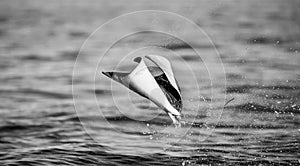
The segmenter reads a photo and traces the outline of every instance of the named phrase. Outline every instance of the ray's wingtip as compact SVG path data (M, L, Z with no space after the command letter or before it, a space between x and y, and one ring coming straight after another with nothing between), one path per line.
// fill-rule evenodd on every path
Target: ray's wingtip
M137 57L132 60L135 62L140 63L142 59L141 57Z
M106 72L102 71L101 73L110 78L112 77L112 72Z

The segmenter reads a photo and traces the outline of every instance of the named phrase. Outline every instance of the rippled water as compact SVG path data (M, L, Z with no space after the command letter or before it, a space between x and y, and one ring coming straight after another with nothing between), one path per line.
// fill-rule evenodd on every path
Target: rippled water
M26 1L6 0L0 2L0 43L1 47L0 76L0 165L80 165L84 164L105 165L218 165L299 165L300 126L299 41L299 3L292 1L288 3L281 1L238 2L234 1L218 2L201 1L196 3L173 3L165 1L160 4L149 2L144 3L138 2L128 5L123 1L111 3L91 1ZM183 102L183 120L187 122L180 128L173 128L170 118L154 105L124 88L101 75L101 70L111 70L119 63L118 70L130 70L134 65L132 57L150 53L162 54L172 62L176 77L182 90ZM93 66L100 56L99 53L106 50L106 43L113 34L131 29L135 30L141 22L129 22L126 26L104 29L105 39L95 35L81 50L75 77L72 78L73 67L80 48L89 34L106 21L124 13L144 9L167 10L181 14L194 21L210 35L215 45L210 44L207 38L193 41L193 34L187 34L193 43L194 50L184 42L162 33L147 32L139 33L123 38L110 49L100 65ZM225 69L227 83L226 88L222 83L223 78L220 72L215 47L219 53ZM209 57L215 69L211 78L202 60ZM227 99L236 98L222 110L224 93ZM214 98L211 97L211 79L215 80L214 89ZM131 51L143 46L151 46L128 55ZM158 24L168 28L168 22ZM74 86L74 99L72 93L72 82ZM194 51L201 53L201 59Z

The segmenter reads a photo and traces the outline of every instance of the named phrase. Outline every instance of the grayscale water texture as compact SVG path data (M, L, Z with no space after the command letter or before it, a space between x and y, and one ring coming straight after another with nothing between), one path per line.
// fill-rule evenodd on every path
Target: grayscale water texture
M218 1L203 0L197 1L157 1L135 0L131 1L61 0L0 0L0 165L184 165L300 165L300 159L300 4L299 0L264 0L238 1L234 0ZM75 111L72 93L72 77L73 67L80 48L89 35L102 24L120 15L139 10L161 10L177 13L193 21L209 35L216 47L204 39L193 39L194 34L186 33L202 57L209 57L218 50L226 72L227 87L215 85L215 99L210 98L211 82L203 61L190 46L178 39L169 39L167 35L153 32L139 33L123 40L120 45L115 45L110 53L114 58L106 59L107 64L99 69L113 70L111 64L124 58L123 52L130 48L144 45L164 47L179 56L166 56L171 62L183 95L183 120L192 123L184 125L179 129L173 128L170 120L166 114L143 98L130 94L134 106L138 110L124 115L121 110L129 103L122 103L128 95L125 88L118 84L113 84L117 89L110 90L110 80L98 73L95 83L89 79L92 72L84 70L100 57L96 52L106 50L105 41L113 34L119 31L132 30L141 22L128 21L123 27L112 27L105 32L106 38L94 38L90 45L81 53L84 61L80 62L81 70L73 81L79 96L76 101L81 110L86 110L87 114L81 113L80 121ZM92 100L86 97L95 94L107 121L97 121L92 134L82 126L81 119L86 123L95 121L91 105ZM221 112L224 94L235 99L226 106L220 117L208 122L208 112ZM195 85L193 79L197 79L201 98L195 98ZM135 63L127 61L119 68L130 70ZM181 141L175 134L181 130L189 130ZM112 93L120 103L121 108L117 108L112 100ZM221 83L221 75L214 75L214 80ZM161 22L160 26L169 26L169 22ZM190 70L194 71L195 78L190 78ZM215 69L222 66L216 62ZM208 102L211 102L213 107L209 109ZM146 18L144 24L151 23ZM194 108L198 103L200 108ZM194 116L195 110L199 115ZM164 131L167 126L170 130ZM138 118L146 120L141 122Z

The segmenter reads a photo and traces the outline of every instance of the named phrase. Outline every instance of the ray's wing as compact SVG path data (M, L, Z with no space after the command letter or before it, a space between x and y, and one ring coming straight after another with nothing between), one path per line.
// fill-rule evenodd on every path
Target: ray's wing
M180 112L181 112L182 108L182 100L179 87L172 71L170 62L165 58L160 56L152 55L150 55L145 57L155 63L158 67L153 67L149 68L149 70L154 77L155 79L166 96L168 100L174 108Z
M149 99L156 104L170 113L177 116L180 116L179 110L176 109L171 102L165 102L166 100L170 101L168 95L165 94L168 93L169 95L168 89L162 88L162 85L166 86L169 85L167 77L163 78L166 82L160 84L157 80L157 78L163 75L164 75L164 71L158 71L161 70L160 68L156 69L152 68L149 69L141 57L138 57L133 60L138 63L138 64L135 69L132 70L128 76L129 80L130 80L130 84L129 88L134 91L143 96ZM153 71L154 73L158 77L153 76ZM179 99L174 97L171 99L177 99L175 100ZM176 90L172 90L175 91L176 93ZM168 86L171 87L173 86ZM181 97L180 100L181 102Z
M163 73L162 75L155 77L154 77L157 82L162 90L166 96L168 100L174 108L180 112L181 112L182 108L182 101L180 93L172 86L171 85L166 76L167 75Z
M180 89L174 76L171 65L168 59L165 58L161 56L153 55L149 55L145 56L145 57L150 60L154 63L165 73L167 78L171 84L178 92L179 93L180 93Z

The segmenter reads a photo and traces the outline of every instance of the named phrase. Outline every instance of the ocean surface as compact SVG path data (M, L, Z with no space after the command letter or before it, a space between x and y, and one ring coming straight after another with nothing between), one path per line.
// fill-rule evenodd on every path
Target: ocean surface
M296 0L211 1L205 0L184 2L180 1L103 1L55 0L51 1L29 0L1 0L0 5L0 148L0 165L179 165L183 166L192 165L300 165L300 20L300 3ZM184 122L180 128L175 128L166 114L150 102L105 77L100 72L114 70L131 71L136 65L132 58L148 54L156 54L166 57L172 64L174 73L182 92L183 103L182 118ZM142 10L149 10L123 16L113 19L123 14ZM224 107L225 102L234 99ZM174 38L173 33L181 35ZM182 18L187 17L192 23Z

